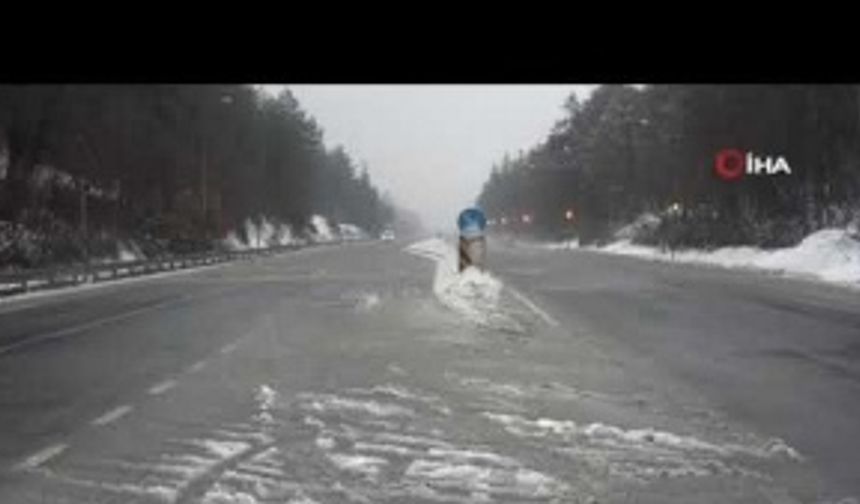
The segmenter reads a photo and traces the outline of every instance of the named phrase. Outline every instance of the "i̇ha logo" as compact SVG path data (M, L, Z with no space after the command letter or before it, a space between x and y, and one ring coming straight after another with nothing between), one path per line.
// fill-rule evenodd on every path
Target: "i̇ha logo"
M725 149L717 153L714 166L716 174L725 181L738 180L745 175L772 175L783 174L790 175L792 171L784 156L758 156L751 152L746 152L736 149Z

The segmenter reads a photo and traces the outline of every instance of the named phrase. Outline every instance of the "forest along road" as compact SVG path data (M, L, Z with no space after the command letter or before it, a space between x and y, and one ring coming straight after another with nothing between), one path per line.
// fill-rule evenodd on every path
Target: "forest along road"
M819 284L723 270L655 263L585 252L555 252L490 244L489 274L452 272L453 248L437 239L412 245L402 242L362 243L304 251L147 280L0 303L0 502L6 503L505 502L849 502L860 495L859 421L860 302L856 293Z

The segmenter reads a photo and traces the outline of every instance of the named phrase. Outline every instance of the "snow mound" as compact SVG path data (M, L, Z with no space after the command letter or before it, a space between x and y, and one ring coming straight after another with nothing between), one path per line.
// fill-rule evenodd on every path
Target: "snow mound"
M273 228L267 219L263 218L259 225L255 225L251 220L246 220L245 225L246 236L248 237L248 243L251 248L264 248L274 234Z
M797 276L813 277L828 282L856 286L860 283L860 237L850 229L829 228L812 233L796 246L787 248L767 250L750 246L725 247L712 250L680 250L673 253L655 247L636 244L625 238L604 246L590 246L582 247L575 241L545 244L539 247L549 250L568 250L580 248L593 251L641 258L651 260L713 265L726 268L755 269Z
M342 239L349 240L357 240L366 239L368 235L365 231L358 226L348 223L342 223L337 225L338 233Z
M248 246L240 239L238 235L235 231L230 231L221 243L229 250L234 251L248 250Z
M247 237L247 241L243 240L235 230L228 233L226 237L222 240L222 244L229 250L237 251L268 248L274 246L285 246L298 243L289 225L280 222L276 220L271 220L264 216L259 219L259 223L255 223L252 219L247 219L244 224L245 237Z
M788 271L815 275L825 280L835 282L860 282L860 241L851 236L847 231L838 229L825 229L812 234L795 247L764 254L754 263L759 267L774 269L783 269Z
M145 255L137 244L133 242L123 242L121 241L117 243L117 260L120 262L132 262L146 259Z
M311 233L313 237L314 241L323 242L330 242L335 240L335 234L325 217L318 215L313 215L310 220L310 223L313 229Z
M295 239L292 230L289 225L281 224L277 228L273 236L273 240L275 245L284 246L290 245L295 243Z
M631 223L617 230L614 234L614 238L617 240L632 240L635 236L643 231L656 228L660 225L661 221L660 217L652 213L643 213Z
M500 296L503 288L502 282L489 273L473 267L466 268L462 273L458 271L458 254L455 248L441 239L435 238L413 244L406 248L407 252L433 260L437 263L433 287L434 292L442 304L466 318L480 325L495 327L519 327L514 321L504 315L499 309Z

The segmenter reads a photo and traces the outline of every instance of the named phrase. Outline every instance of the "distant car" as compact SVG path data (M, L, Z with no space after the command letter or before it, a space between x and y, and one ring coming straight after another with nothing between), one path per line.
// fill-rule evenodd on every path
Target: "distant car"
M381 240L386 241L392 241L395 239L395 235L393 231L391 230L386 230L380 235Z

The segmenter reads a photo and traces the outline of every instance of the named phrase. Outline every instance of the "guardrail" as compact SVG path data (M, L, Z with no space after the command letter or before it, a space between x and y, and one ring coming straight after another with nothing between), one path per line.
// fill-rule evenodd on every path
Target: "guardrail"
M118 279L143 276L157 273L210 265L263 256L268 256L303 248L340 243L336 241L315 243L304 245L291 245L252 250L216 252L159 258L148 260L62 267L53 267L6 274L0 274L0 298L36 291L75 285L104 282Z

